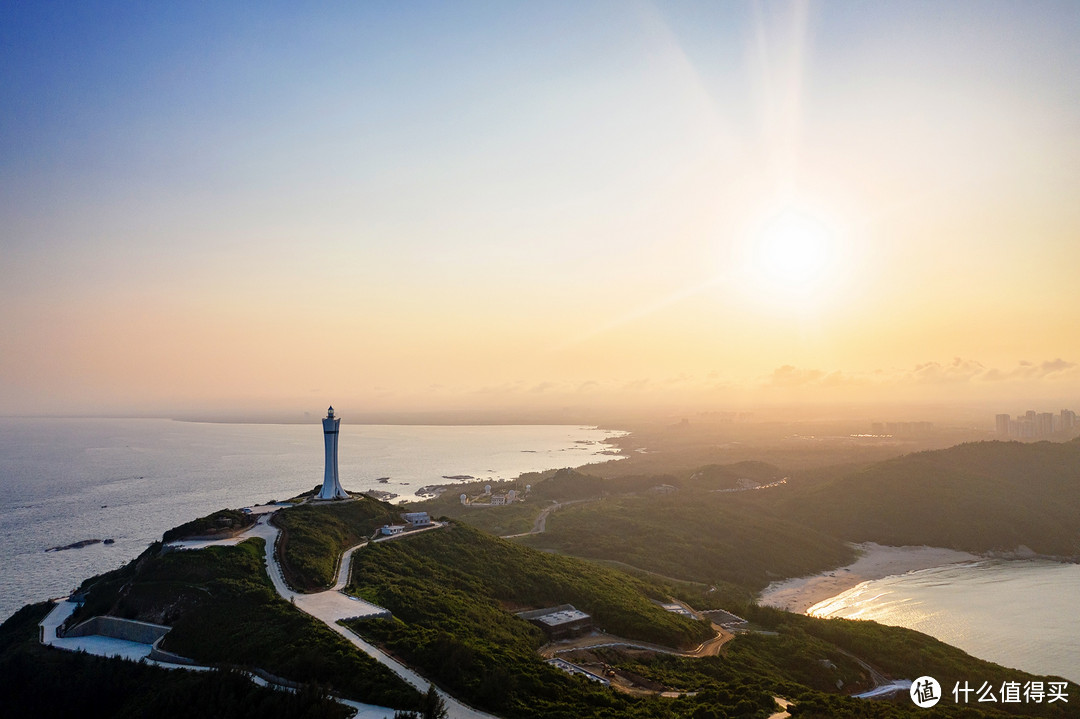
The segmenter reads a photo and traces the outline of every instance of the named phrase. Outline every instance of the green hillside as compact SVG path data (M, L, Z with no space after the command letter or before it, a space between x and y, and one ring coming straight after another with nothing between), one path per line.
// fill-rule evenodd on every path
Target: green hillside
M632 639L690 648L712 633L703 624L660 609L652 600L666 598L666 585L567 556L544 553L453 522L447 527L369 545L356 554L349 590L392 610L394 618L353 621L350 625L465 702L509 719L677 719L768 718L776 695L797 701L793 717L1004 717L1000 711L1051 718L1077 716L1076 704L940 707L929 713L913 708L905 698L875 703L844 696L872 684L866 661L896 678L930 673L948 681L954 677L1023 682L1035 677L984 662L918 633L869 623L817 619L746 606L752 629L729 640L716 656L696 658L620 647L580 649L564 657L584 663L606 663L648 690L629 695L570 675L544 662L537 651L546 641L538 629L513 614L522 609L569 603L590 613L603 630ZM79 616L110 614L172 625L164 647L207 664L253 666L308 685L299 695L275 698L252 690L250 682L233 674L160 673L152 668L45 648L36 642L36 626L47 607L26 607L0 628L0 676L17 679L0 683L0 706L33 716L75 715L140 716L337 716L341 709L324 702L327 687L351 698L401 708L418 707L419 695L321 623L277 597L264 572L262 540L252 539L237 545L161 554L158 544L124 567L83 583L87 601ZM755 526L756 492L708 495L729 509L723 521L763 532L756 540L783 530L778 515ZM357 533L372 517L360 511L343 519ZM309 524L291 525L302 545ZM747 566L770 554L745 553ZM174 707L180 696L190 696L190 707ZM1080 697L1080 687L1069 684L1069 697ZM780 544L793 536L776 534Z
M835 480L800 486L776 496L778 506L796 522L849 541L872 541L889 545L933 545L975 552L1016 550L1021 544L1042 555L1080 556L1080 440L1063 443L984 442L964 444L949 449L913 454L882 462Z
M53 607L48 603L28 605L0 625L0 715L7 717L77 717L89 719L139 719L146 716L158 719L293 719L344 719L348 714L347 708L327 698L326 693L312 683L295 692L283 692L257 686L247 677L228 670L205 672L176 671L125 660L110 659L54 649L38 644L38 624Z
M411 687L317 620L293 607L275 593L263 565L264 542L256 537L234 546L216 546L194 551L176 551L159 555L160 545L154 545L141 556L119 570L85 581L86 603L76 613L74 621L105 614L173 626L161 647L204 664L256 667L296 682L317 682L350 698L392 707L415 708L420 697Z
M291 586L302 591L314 591L330 587L334 582L338 560L345 550L368 538L381 526L399 522L398 512L389 504L361 495L351 501L300 505L278 511L271 521L283 531L278 543L279 558L286 579Z
M567 506L547 518L547 532L522 539L528 545L588 558L614 560L677 579L711 583L718 581L737 584L757 591L776 578L809 574L851 562L855 553L839 539L796 522L746 496L768 492L713 493L679 491L671 494L612 497L596 504Z

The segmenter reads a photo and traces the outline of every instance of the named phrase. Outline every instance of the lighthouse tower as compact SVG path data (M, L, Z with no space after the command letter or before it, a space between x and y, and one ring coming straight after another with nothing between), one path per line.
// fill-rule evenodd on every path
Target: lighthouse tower
M341 418L335 418L333 407L329 406L327 417L322 420L325 445L325 467L323 484L316 498L326 500L348 498L348 494L342 489L338 474L338 430Z

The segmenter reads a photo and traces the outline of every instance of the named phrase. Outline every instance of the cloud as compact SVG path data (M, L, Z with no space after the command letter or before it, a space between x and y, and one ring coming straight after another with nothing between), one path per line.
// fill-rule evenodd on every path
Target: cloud
M785 389L808 388L877 387L881 388L917 385L927 386L960 385L981 382L1022 381L1046 381L1051 382L1080 379L1080 363L1069 361L1059 358L1038 363L1023 361L1012 369L1004 370L989 367L976 360L957 357L948 362L930 361L918 364L909 369L879 369L863 373L840 370L829 371L801 368L788 364L777 368L760 382L760 387Z
M477 388L472 390L472 394L485 395L504 395L516 393L522 391L524 382L520 380L513 382L505 382L500 385L490 385Z
M1037 364L1028 361L1021 361L1016 368L1008 371L993 369L984 374L983 379L989 381L1027 380L1057 380L1080 376L1080 364L1057 358Z
M826 375L823 371L814 369L800 369L792 365L784 365L774 370L764 386L789 388L813 384Z
M954 357L951 362L944 364L934 361L917 365L908 375L908 380L920 384L932 384L969 382L983 374L987 371L985 366L977 361Z

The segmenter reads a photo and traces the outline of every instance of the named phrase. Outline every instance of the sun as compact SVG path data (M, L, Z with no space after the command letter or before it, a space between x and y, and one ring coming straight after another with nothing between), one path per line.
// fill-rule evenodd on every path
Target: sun
M810 286L819 282L831 263L833 251L832 232L822 221L802 211L787 208L768 218L759 232L755 246L754 261L756 272L772 282L800 287Z
M826 288L837 259L837 250L835 233L824 220L804 210L793 207L785 207L767 216L753 234L750 270L756 286L771 293L792 297L806 297Z

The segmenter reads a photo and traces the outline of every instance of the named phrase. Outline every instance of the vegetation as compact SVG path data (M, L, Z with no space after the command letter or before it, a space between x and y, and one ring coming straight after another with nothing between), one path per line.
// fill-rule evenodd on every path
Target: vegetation
M324 690L313 684L306 685L298 692L283 692L257 686L247 677L230 670L207 672L172 671L136 662L103 658L49 648L38 644L37 624L53 606L49 602L24 607L0 626L0 707L6 717L38 717L69 716L132 719L151 716L160 719L202 719L209 716L231 719L342 719L350 714L347 708L329 699Z
M390 505L362 495L350 501L298 505L277 511L272 522L283 531L278 546L279 557L286 580L295 588L305 592L324 589L333 585L339 559L344 551L372 535L379 527L399 521L397 510Z
M776 497L793 520L850 541L872 541L892 545L926 544L976 552L1016 550L1021 544L1044 555L1080 556L1080 439L1062 443L979 442L965 444L943 450L913 454L876 464L835 480L802 487Z
M615 497L596 504L567 506L547 518L547 532L522 539L531 546L597 559L610 559L677 579L707 583L726 582L758 591L776 578L810 574L852 562L855 552L841 540L793 522L778 513L749 501L747 495L759 492L720 493L679 493Z
M583 707L626 710L622 699L544 664L535 651L546 641L540 630L508 611L569 603L593 615L599 626L622 636L676 645L695 645L712 633L704 625L660 609L647 598L648 587L630 577L568 557L544 554L486 535L464 525L453 524L446 529L370 546L354 557L352 591L391 610L394 620L360 620L351 623L358 631L380 643L466 701L507 716L582 716Z
M556 717L766 717L774 711L773 696L784 696L801 704L797 717L1005 717L1002 707L1046 717L1071 717L1069 705L974 707L944 705L929 714L912 706L905 697L892 703L851 699L841 695L870 688L872 679L862 660L898 677L926 673L951 681L953 677L1024 681L1034 677L978 660L917 632L845 620L822 620L750 606L750 618L760 630L739 635L725 646L721 656L695 659L659 653L611 649L581 650L567 658L606 663L621 671L685 694L675 699L619 694L554 669L539 660L536 650L545 640L539 631L506 610L567 600L584 609L588 594L602 584L598 600L621 606L621 602L603 595L622 595L621 585L637 593L651 591L594 567L562 557L534 553L459 524L448 529L367 547L357 558L353 590L393 611L394 619L355 620L349 625L420 670L463 701L507 718ZM546 562L563 559L579 569L566 573ZM553 578L549 589L534 581L544 574ZM1080 689L1070 684L1070 693L1076 696Z
M510 542L491 537L465 525L455 523L442 530L420 534L406 540L373 544L354 557L351 589L385 607L404 621L413 621L425 616L449 612L438 608L439 601L433 601L431 592L464 593L473 598L485 597L500 611L538 608L568 603L590 614L596 624L612 634L677 647L695 646L713 634L705 624L663 610L650 600L667 599L648 585L623 574L570 557L538 552ZM527 630L530 625L514 618L514 632Z
M597 477L567 469L521 479L534 486L525 503L476 511L445 498L427 511L452 510L460 516L527 531L539 510L556 500L564 505L548 517L546 533L506 542L454 521L448 528L370 545L355 555L350 591L393 611L394 619L353 620L350 625L470 704L510 719L615 717L670 718L768 717L776 695L792 699L794 717L1007 717L1007 712L1054 719L1077 715L1080 687L1068 684L1069 704L956 705L945 700L932 710L917 710L905 699L863 702L843 695L870 686L872 669L896 677L935 676L947 690L956 682L1046 680L979 660L918 632L861 622L816 619L758 607L749 598L772 579L814 573L852 560L848 541L942 545L970 551L1013 550L1022 544L1044 554L1080 555L1080 441L1061 444L979 443L900 457L866 467L833 472L817 469L773 490L739 492L716 491L775 480L781 472L770 464L706 465L677 473ZM263 571L261 539L237 545L161 555L157 544L124 568L83 583L87 603L76 618L105 613L172 625L164 648L206 663L259 667L309 686L285 708L262 696L246 679L227 673L157 677L150 668L47 650L31 639L43 608L27 607L0 628L0 676L27 677L32 666L80 675L71 689L33 703L35 692L4 684L2 704L42 715L61 714L82 694L97 698L108 715L190 716L162 709L157 698L192 694L191 705L216 716L249 716L237 705L266 705L265 716L338 716L322 694L326 690L430 717L442 714L436 694L422 697L327 628L277 597ZM699 608L730 608L751 619L753 630L726 643L719 657L693 658L638 650L582 649L572 659L605 663L648 685L679 691L679 697L629 696L553 668L537 655L546 639L538 629L514 615L517 610L569 603L591 614L597 625L616 635L673 646L692 647L711 632L701 623L663 611L652 601L677 596ZM395 508L367 498L350 502L297 506L278 513L285 567L292 584L310 589L331 584L340 553L395 518ZM221 513L175 529L165 537L190 536L223 525ZM108 690L93 694L97 685L125 687L130 700ZM661 483L677 488L669 494L651 491Z
M690 473L689 477L679 483L681 487L708 490L718 490L735 489L744 486L743 480L748 480L751 485L764 485L783 479L783 472L774 465L757 461L744 461L727 465L711 464L703 466Z
M153 547L128 566L87 583L87 601L76 619L105 614L172 625L162 647L203 664L255 667L296 682L315 682L350 698L391 707L414 708L420 696L400 679L317 620L278 597L266 575L263 563L264 545L262 539L249 539L235 546L215 546L196 551L177 551L158 556Z
M511 527L526 532L541 509L556 500L565 504L546 518L546 532L520 540L530 546L606 562L624 570L646 572L669 583L694 582L717 586L727 600L761 590L773 580L816 573L849 563L855 557L847 542L873 541L889 545L929 544L976 552L1012 552L1024 546L1042 555L1080 557L1080 439L1065 443L980 442L899 457L857 469L811 470L782 486L759 491L723 492L741 484L775 481L783 472L771 464L747 461L728 465L707 465L680 474L599 478L568 470L530 477L533 488L524 504L477 511L459 507L447 512L491 531ZM649 490L662 483L677 489L664 495ZM584 497L594 501L572 503Z
M803 635L826 642L869 661L882 671L895 676L909 676L915 667L920 674L933 676L945 687L951 688L957 682L988 682L998 688L1006 681L1046 680L1040 677L972 657L961 650L928 636L909 629L885 626L874 622L837 619L818 619L768 608L755 607L747 614L754 622L764 627L790 634ZM1040 716L1080 716L1079 708L1052 704ZM1070 682L1069 693L1075 696L1080 695L1080 686ZM1029 704L1023 711L1036 713Z
M492 485L499 493L513 489L524 501L494 507L485 503L461 504L459 496L463 493L473 498L482 495L484 487L492 482L484 481L451 485L440 497L411 505L414 510L427 511L434 516L445 516L461 520L490 533L501 536L530 532L539 511L555 502L578 501L596 499L608 493L608 482L598 477L571 469L562 469L543 472L527 473L515 480ZM525 492L531 484L533 490Z
M196 537L207 537L230 536L254 524L256 518L249 514L233 509L223 509L212 514L186 523L165 532L163 538L165 543Z

